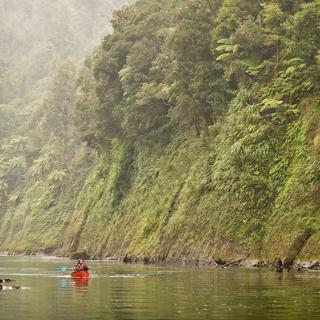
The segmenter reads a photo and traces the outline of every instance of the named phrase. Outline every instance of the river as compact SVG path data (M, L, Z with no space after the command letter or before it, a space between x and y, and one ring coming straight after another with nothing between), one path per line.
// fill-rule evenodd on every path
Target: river
M227 320L254 319L282 319L307 320L320 319L320 273L286 274L280 276L267 270L225 269L208 269L116 264L99 261L90 261L91 277L88 281L75 281L68 274L59 272L59 267L64 266L73 267L70 260L46 257L0 257L0 279L7 278L15 279L22 288L10 290L8 283L0 293L0 319L11 320L25 319L32 320L73 319L84 320L88 319L129 320L219 319Z

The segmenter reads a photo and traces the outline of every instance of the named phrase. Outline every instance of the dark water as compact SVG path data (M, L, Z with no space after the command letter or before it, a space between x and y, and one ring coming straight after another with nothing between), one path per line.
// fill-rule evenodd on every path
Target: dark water
M72 261L50 258L0 257L0 278L8 277L14 279L23 286L22 290L10 290L0 291L0 319L30 319L34 320L69 319L97 319L120 320L133 319L137 320L208 319L282 319L307 320L320 319L320 274L312 273L278 276L270 271L246 270L237 269L229 270L220 270L109 264L102 262L91 262L92 276L89 281L74 281L66 274L58 272L59 267L66 265L72 267Z

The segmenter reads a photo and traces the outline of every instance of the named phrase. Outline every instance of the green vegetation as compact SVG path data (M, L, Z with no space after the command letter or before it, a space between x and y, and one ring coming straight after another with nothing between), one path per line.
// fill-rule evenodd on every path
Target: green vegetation
M5 175L0 181L0 189L5 207L0 229L2 233L15 234L1 247L14 249L23 243L22 248L48 248L48 243L39 236L41 223L30 229L25 227L44 217L43 223L51 222L55 227L42 234L46 239L64 235L52 243L59 253L84 251L93 256L124 256L163 260L222 260L239 256L272 259L276 256L286 257L288 262L297 257L307 259L320 258L320 201L318 195L320 188L320 96L319 80L320 62L320 1L196 0L140 0L135 4L114 13L112 21L114 32L106 36L94 54L87 58L78 78L77 97L67 94L75 80L71 65L66 62L53 73L45 103L37 106L45 127L33 127L32 139L56 139L60 146L51 155L49 146L55 143L45 143L46 148L27 160L28 174L22 194L30 201L23 201L24 210L15 208L10 201L17 190ZM18 121L10 121L16 109L12 104L4 109L4 116L9 120L0 125L3 140L17 131ZM4 163L13 161L15 170L20 170L19 151L25 141L15 137L12 148L4 152ZM80 142L73 122L77 126L86 155L79 156ZM75 98L75 107L63 113L64 100L71 104ZM46 213L36 209L42 207L36 203L49 202ZM48 194L52 187L58 196ZM54 202L61 194L64 199ZM42 182L35 182L40 174ZM29 237L32 230L35 240ZM52 211L48 220L48 210ZM50 163L57 158L56 164Z
M73 209L74 203L88 171L96 160L95 152L89 149L86 143L82 143L77 129L71 116L76 97L76 86L79 68L85 55L91 52L94 45L98 44L105 31L111 31L111 26L105 22L106 17L111 16L111 10L116 6L114 1L56 1L38 0L36 1L8 1L1 7L1 33L0 37L2 48L0 55L1 76L0 85L0 226L2 248L18 251L29 251L55 248Z

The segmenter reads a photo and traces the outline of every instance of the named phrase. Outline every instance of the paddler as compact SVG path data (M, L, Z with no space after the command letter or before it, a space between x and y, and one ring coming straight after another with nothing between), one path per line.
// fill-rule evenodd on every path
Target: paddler
M77 264L74 269L74 271L86 271L86 273L89 269L89 268L85 262L81 259L78 259Z

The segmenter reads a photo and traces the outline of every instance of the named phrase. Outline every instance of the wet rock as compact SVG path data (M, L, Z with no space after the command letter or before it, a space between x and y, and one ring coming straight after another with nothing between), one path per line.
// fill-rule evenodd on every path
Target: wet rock
M220 265L216 268L220 268L235 267L239 267L242 262L246 260L246 258L237 258L239 259L229 261L222 265Z
M0 279L0 283L9 283L17 281L16 280L5 278L7 279Z
M274 267L276 272L281 273L283 272L284 265L281 259L280 258L276 258L273 264L273 268Z
M21 289L21 286L19 285L13 285L12 288L15 289Z
M149 264L150 262L150 258L148 257L144 257L143 260L144 265L145 264Z
M21 286L19 285L5 286L1 284L0 287L0 291L3 290L10 290L17 289L21 289Z
M219 267L218 266L218 264L213 260L209 262L208 265L209 266L213 268Z
M295 268L300 271L304 269L309 269L310 267L314 262L310 261L302 261L298 260L295 264L294 268L295 266Z
M219 258L215 258L214 261L217 265L217 266L221 266L226 264L226 261Z
M241 267L248 268L259 268L267 266L267 263L259 259L244 259L240 264Z
M318 261L314 261L316 262L312 262L309 267L310 270L320 270L320 262Z
M126 255L126 256L122 258L122 262L125 263L132 263L132 258Z

